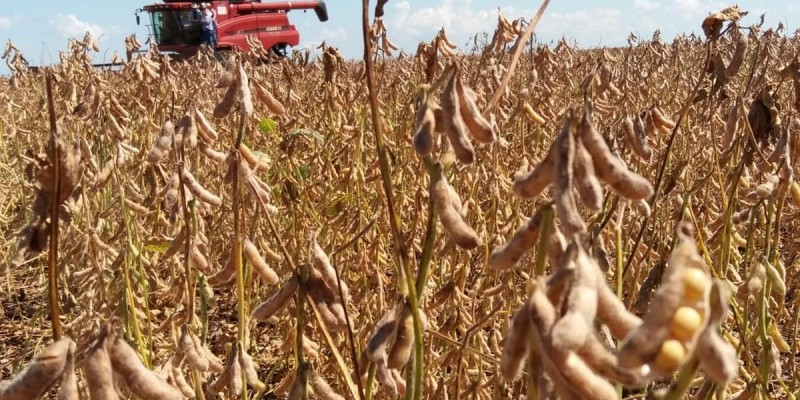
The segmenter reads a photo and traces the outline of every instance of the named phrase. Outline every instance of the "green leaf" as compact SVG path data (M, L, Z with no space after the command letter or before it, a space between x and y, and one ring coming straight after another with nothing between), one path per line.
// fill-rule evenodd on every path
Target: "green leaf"
M170 247L171 243L167 241L157 241L159 242L150 243L145 245L144 248L149 251L162 254L166 252L166 250Z
M277 126L277 122L269 118L264 118L259 121L259 131L264 134L267 134L272 132L276 130Z
M310 176L311 172L310 167L305 164L301 164L299 168L299 172L300 176L304 179L306 179Z

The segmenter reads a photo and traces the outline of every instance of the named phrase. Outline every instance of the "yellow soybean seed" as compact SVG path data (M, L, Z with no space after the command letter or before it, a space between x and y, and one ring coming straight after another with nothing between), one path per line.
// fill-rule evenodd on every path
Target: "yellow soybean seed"
M709 284L708 278L705 272L697 268L688 268L685 273L684 281L685 283L685 295L686 300L693 301L698 300L702 298Z
M675 313L669 327L672 337L681 341L686 341L692 338L702 324L703 320L701 315L698 311L691 307L683 306L678 309Z
M682 364L686 356L686 351L682 343L681 344L678 340L671 339L664 341L658 354L655 360L656 367L666 370L673 370Z

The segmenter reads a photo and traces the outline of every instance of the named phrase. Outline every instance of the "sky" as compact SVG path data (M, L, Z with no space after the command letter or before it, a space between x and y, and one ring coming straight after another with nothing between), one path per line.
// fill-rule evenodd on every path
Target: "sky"
M97 63L109 60L115 50L124 56L124 37L134 32L143 44L148 36L145 15L140 26L136 24L135 11L152 0L34 0L22 1L0 0L0 46L10 38L32 65L44 65L58 60L58 52L65 49L69 37L81 39L88 30L98 39L102 51L94 56ZM660 29L662 38L667 41L682 33L701 33L700 24L705 15L731 5L726 2L697 0L552 0L536 31L537 41L543 43L555 42L564 37L586 47L624 45L628 34L632 32L649 39L656 29ZM409 53L413 53L420 41L430 41L443 26L449 37L460 46L467 48L475 34L484 32L491 35L497 23L497 11L501 10L510 19L521 17L531 18L540 4L540 0L389 0L384 18L390 39ZM327 0L330 20L320 23L313 12L293 11L289 14L291 22L297 26L301 35L301 43L297 48L314 48L323 41L338 48L345 58L358 58L363 54L360 20L361 0ZM761 13L766 13L766 27L775 27L782 21L790 34L800 27L800 4L791 0L739 0L739 7L749 12L742 25L756 24ZM9 73L5 63L0 63L0 74Z

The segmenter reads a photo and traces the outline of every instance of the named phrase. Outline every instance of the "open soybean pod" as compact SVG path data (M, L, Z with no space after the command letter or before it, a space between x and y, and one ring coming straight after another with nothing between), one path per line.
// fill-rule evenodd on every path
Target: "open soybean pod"
M710 277L703 259L699 255L693 240L679 228L678 233L678 240L670 256L669 262L663 278L662 284L656 292L648 311L639 327L632 331L624 341L619 351L619 365L624 368L638 368L647 364L650 377L664 376L672 372L686 361L694 350L697 339L707 323L708 298L710 287Z

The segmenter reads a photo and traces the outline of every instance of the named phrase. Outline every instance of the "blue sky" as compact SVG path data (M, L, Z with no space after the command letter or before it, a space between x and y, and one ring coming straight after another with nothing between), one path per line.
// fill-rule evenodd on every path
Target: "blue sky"
M58 59L58 52L64 49L69 37L81 38L87 30L100 37L101 53L95 56L96 63L109 59L115 50L124 55L123 37L135 32L142 43L147 37L147 27L136 25L134 14L136 9L153 0L82 0L20 1L4 0L0 18L0 39L3 45L10 38L33 65L45 64ZM537 30L538 41L545 42L557 40L563 36L585 46L624 44L628 33L635 32L644 37L649 37L659 28L665 41L682 32L700 32L700 22L708 13L729 6L728 2L697 0L606 0L602 1L574 0L553 0ZM385 19L389 37L408 52L414 52L420 41L429 41L443 25L452 39L459 45L466 45L472 35L481 32L492 32L496 24L496 13L499 8L511 19L523 16L530 18L539 4L539 0L390 0L386 7ZM324 40L331 45L337 46L345 57L360 57L362 51L360 35L360 0L327 0L330 18L326 23L318 22L313 12L293 11L289 17L301 32L301 46L314 47ZM767 26L775 27L781 20L791 33L799 27L800 5L790 0L771 0L767 1L741 0L738 6L750 12L743 24L755 23L762 12L767 14ZM4 62L0 67L0 73L8 73Z

